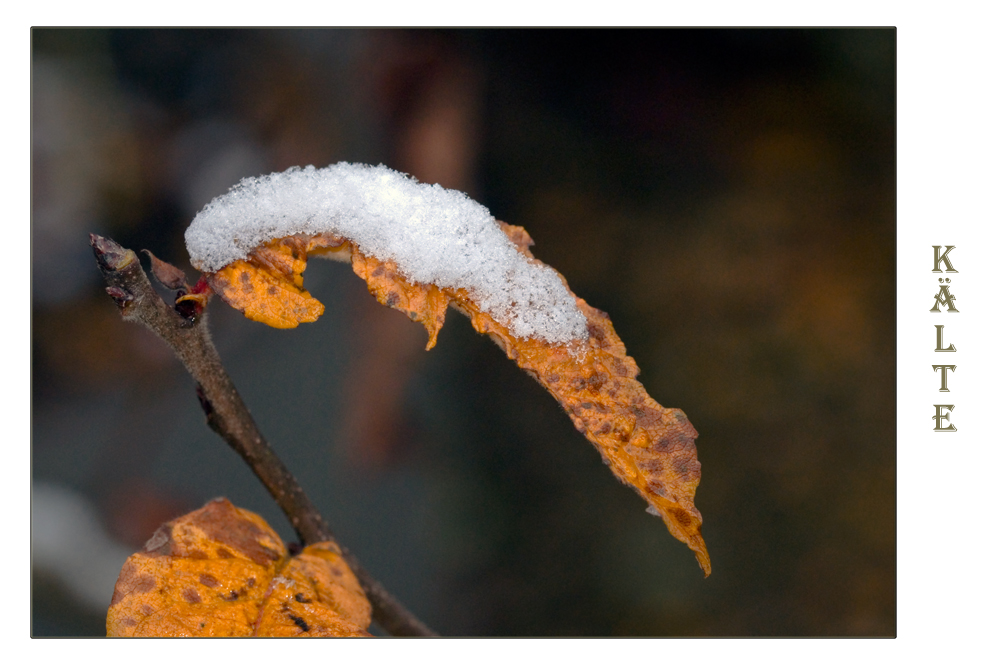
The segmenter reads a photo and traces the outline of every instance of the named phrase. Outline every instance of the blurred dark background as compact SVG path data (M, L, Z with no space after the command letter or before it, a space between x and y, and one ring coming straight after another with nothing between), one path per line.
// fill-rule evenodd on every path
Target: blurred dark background
M190 271L182 233L198 209L244 176L341 161L380 163L469 193L500 219L526 227L536 241L535 254L565 275L576 294L609 313L650 394L664 406L683 408L698 430L703 477L697 498L714 570L709 579L635 493L619 483L553 400L453 310L434 350L424 353L424 329L376 303L346 265L312 260L305 286L328 307L320 321L284 332L251 322L215 299L209 309L213 333L225 363L266 435L320 507L342 543L428 624L444 635L895 635L895 32L891 30L34 30L32 34L32 521L33 635L103 635L106 606L120 565L160 524L221 495L264 516L289 541L294 533L244 464L206 427L188 375L157 338L119 317L94 263L86 236L93 231L155 254Z

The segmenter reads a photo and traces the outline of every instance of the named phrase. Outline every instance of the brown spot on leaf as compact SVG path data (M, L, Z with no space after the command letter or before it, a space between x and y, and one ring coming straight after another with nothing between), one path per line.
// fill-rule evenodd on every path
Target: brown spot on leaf
M219 581L212 575L207 573L203 573L199 575L199 582L203 585L209 588L214 588L219 586Z
M688 481L692 479L700 477L700 463L693 458L678 458L672 459L671 464L676 475L683 481Z
M670 454L683 447L683 444L672 437L663 437L656 441L651 448L658 453Z
M135 579L138 568L130 561L127 560L120 573L118 582L127 581ZM124 587L120 587L116 582L116 585L111 602L112 607L118 602L124 594Z
M289 612L288 617L304 632L309 632L310 628L304 619Z
M687 512L679 509L672 509L668 511L675 521L682 526L690 526L693 522L691 515Z
M655 480L648 483L647 487L649 491L659 496L665 496L667 492L665 485L661 482Z
M649 474L658 474L662 473L664 466L663 461L656 459L642 459L637 462L638 468ZM653 491L659 495L663 495L662 490L663 484L656 483L661 490L659 491ZM653 490L653 482L650 485L650 489Z
M605 336L603 328L598 324L594 322L588 322L587 326L589 335L593 340L599 344L604 342ZM599 314L606 315L603 312Z
M132 590L137 593L143 593L151 591L156 587L156 581L150 574L143 574L136 577L132 585Z
M196 512L196 519L208 538L226 544L235 549L254 562L263 565L280 559L283 555L276 549L282 545L268 546L268 543L274 544L274 539L254 522L239 514L229 501L212 501Z
M182 596L184 600L190 603L194 604L201 603L202 599L198 592L193 588L186 588L183 592Z
M636 425L644 429L650 429L662 425L664 421L662 413L644 406L633 406L632 411L636 418Z

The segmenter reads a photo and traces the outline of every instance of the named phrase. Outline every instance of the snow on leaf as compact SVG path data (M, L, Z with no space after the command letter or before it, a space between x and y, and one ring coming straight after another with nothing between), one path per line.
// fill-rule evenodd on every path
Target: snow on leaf
M543 264L530 264L501 230L488 210L461 192L423 183L386 167L341 162L321 169L310 166L243 180L226 194L214 199L195 218L184 234L193 266L206 273L216 273L276 239L291 237L339 236L349 240L364 254L395 265L399 273L412 283L465 290L480 308L508 327L514 335L566 343L586 337L586 322L558 274Z
M198 214L185 234L193 265L204 271L211 289L249 318L284 329L317 319L324 307L303 288L302 274L309 256L322 255L349 262L377 299L423 325L428 333L428 350L435 345L448 304L467 315L477 331L487 334L519 365L551 393L621 481L634 487L678 539L692 548L707 576L711 565L700 531L702 519L693 501L701 473L694 443L697 433L682 411L660 407L637 380L638 368L614 330L608 316L574 295L560 274L532 256L530 235L522 228L502 223L463 193L421 183L385 167L340 163L321 169L307 167L242 181L227 194L215 199Z

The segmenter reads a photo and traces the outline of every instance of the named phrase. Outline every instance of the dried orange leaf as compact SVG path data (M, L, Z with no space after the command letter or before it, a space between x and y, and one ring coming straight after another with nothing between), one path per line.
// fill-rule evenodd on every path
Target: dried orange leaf
M448 303L468 316L476 330L489 335L509 356L552 394L622 482L631 485L649 504L649 511L662 518L672 534L691 548L707 577L712 568L701 532L702 518L693 501L701 478L695 443L698 434L681 410L664 408L651 398L637 379L638 368L614 330L606 313L594 308L568 291L587 320L587 339L557 344L534 338L518 338L503 324L479 306L465 290L413 283L399 273L394 263L363 255L354 242L334 235L305 236L300 234L268 242L251 252L248 258L231 263L209 277L209 281L229 304L243 311L250 318L279 327L296 326L298 322L313 321L318 314L315 308L302 310L284 294L292 292L311 298L301 287L307 256L322 253L350 260L356 274L366 280L370 292L383 304L401 311L425 326L429 334L428 349L434 346ZM525 229L497 221L501 229L531 263L545 266L529 252L533 242ZM266 289L231 287L241 280L250 285L267 285Z
M403 312L412 320L423 324L428 333L427 351L435 346L438 333L444 322L449 299L437 286L412 283L398 273L394 262L383 262L373 257L367 257L355 248L352 253L352 267L355 273L366 281L370 293L382 304Z
M226 302L252 320L264 323L276 328L295 328L299 323L315 321L324 311L323 305L302 288L303 283L302 274L309 253L335 257L344 244L344 240L331 235L318 235L311 237L297 235L275 240L256 249L247 259L234 262L214 273L207 274L207 280L213 291L220 295Z
M651 398L637 379L639 369L614 330L608 315L576 297L577 304L587 319L588 339L581 345L552 345L539 340L514 338L504 326L478 308L466 295L454 294L453 304L468 315L475 329L490 336L518 366L525 370L552 394L572 419L575 425L595 446L619 480L634 487L649 504L650 511L661 517L672 534L692 549L706 576L711 572L710 558L700 531L702 518L694 503L694 495L701 477L695 442L698 433L681 410L664 408ZM522 253L537 263L528 249L533 243L524 228L500 222L501 227Z
M315 321L324 311L323 305L307 292L288 281L274 276L254 264L242 260L233 263L211 276L208 281L214 291L250 319L278 328L294 328L301 322Z
M121 571L107 617L108 636L366 636L372 610L357 581L333 542L313 544L292 559L277 534L257 514L234 507L228 500L218 499L191 513L162 526L142 550L129 558Z

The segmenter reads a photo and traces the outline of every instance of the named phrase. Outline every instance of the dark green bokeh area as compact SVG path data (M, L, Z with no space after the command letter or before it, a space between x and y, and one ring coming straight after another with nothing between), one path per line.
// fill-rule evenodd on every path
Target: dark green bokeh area
M416 613L444 636L893 636L896 628L895 467L895 30L507 30L463 31L33 30L32 480L73 490L92 505L109 540L136 550L160 522L221 495L265 517L289 541L294 534L248 470L205 425L189 378L156 339L120 319L106 295L86 241L91 231L152 252L190 271L182 233L199 208L241 178L306 164L379 163L470 193L498 218L529 230L535 255L561 272L578 295L609 314L653 399L684 410L698 431L702 479L697 498L714 573L704 580L694 557L607 468L551 397L452 310L434 350L424 353L422 328L375 304L347 266L313 260L305 285L328 309L318 322L282 332L245 320L216 298L210 306L211 327L224 361L259 424L345 544ZM34 635L103 635L101 608L79 602L59 576L37 565L32 610Z

